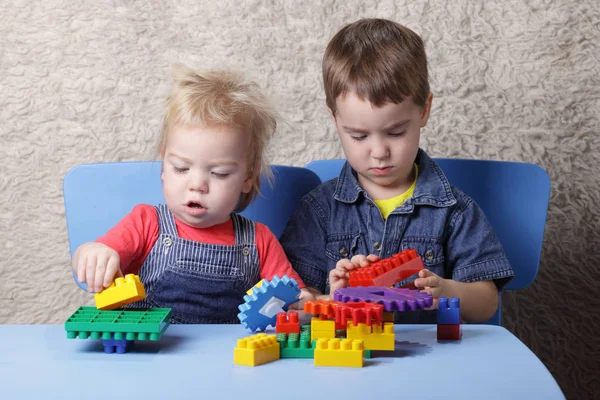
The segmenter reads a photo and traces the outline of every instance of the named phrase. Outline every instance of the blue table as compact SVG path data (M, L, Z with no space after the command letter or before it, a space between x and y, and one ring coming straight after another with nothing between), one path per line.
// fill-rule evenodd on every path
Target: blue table
M386 394L391 399L564 399L562 392L550 373L534 354L512 334L502 327L485 325L463 325L463 339L459 342L437 343L435 325L396 325L396 350L394 356L369 359L363 369L315 367L312 360L285 359L257 367L238 366L233 364L233 350L237 339L250 334L239 325L171 325L160 342L137 342L128 354L104 354L99 340L67 339L63 325L0 325L0 392L5 399L159 399L217 398L222 399L308 399L315 398L372 400Z

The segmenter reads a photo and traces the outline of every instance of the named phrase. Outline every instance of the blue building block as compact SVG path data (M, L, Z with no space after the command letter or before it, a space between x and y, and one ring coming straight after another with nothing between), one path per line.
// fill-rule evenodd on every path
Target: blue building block
M461 324L460 313L460 298L452 298L440 297L438 301L437 324Z
M104 353L109 354L115 353L122 354L126 353L128 345L130 348L134 342L133 340L119 339L114 339L114 335L112 339L102 339L102 344L104 348Z
M238 317L242 325L253 332L257 330L263 331L269 326L275 327L276 323L276 314L281 311L287 311L289 306L299 300L300 290L296 281L284 275L281 279L275 275L271 281L263 280L260 287L254 286L251 294L244 296L245 303L238 306L239 311Z

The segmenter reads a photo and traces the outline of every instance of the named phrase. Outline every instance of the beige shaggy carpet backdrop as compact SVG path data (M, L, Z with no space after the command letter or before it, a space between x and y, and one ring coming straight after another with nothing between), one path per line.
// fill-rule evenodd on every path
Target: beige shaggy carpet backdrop
M552 180L552 195L539 276L531 288L504 296L504 325L525 342L549 368L569 398L599 398L600 388L597 376L600 357L598 292L600 257L600 6L597 0L531 1L421 0L205 1L132 1L2 0L0 10L0 323L62 323L80 304L92 304L90 296L77 289L71 277L61 182L68 170L80 163L153 159L164 97L171 85L167 66L178 61L197 67L231 67L245 71L267 89L285 119L269 149L271 163L301 166L312 160L343 156L326 111L320 75L320 60L328 39L343 25L361 17L387 17L407 25L423 36L428 52L434 104L430 122L423 133L422 146L434 157L483 158L537 163L547 170Z

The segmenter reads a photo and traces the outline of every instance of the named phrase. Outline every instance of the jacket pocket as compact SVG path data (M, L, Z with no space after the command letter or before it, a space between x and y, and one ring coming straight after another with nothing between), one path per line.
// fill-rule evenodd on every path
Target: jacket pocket
M326 248L326 254L329 259L336 262L343 258L351 259L354 255L361 254L367 255L366 243L363 236L360 232L354 233L329 235L327 239Z
M429 270L443 278L445 278L444 264L445 259L444 254L444 247L441 241L441 239L433 237L405 237L402 241L402 250L411 249L415 249L422 260L425 268Z

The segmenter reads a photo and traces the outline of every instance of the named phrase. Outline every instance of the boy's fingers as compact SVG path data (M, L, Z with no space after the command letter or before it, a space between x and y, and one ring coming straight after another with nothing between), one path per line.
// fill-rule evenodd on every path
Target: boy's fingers
M356 255L351 258L351 263L356 265L360 265L363 266L368 265L367 257L363 255Z
M369 260L371 262L375 262L379 260L379 256L378 256L374 254L371 254L367 256L367 260Z

